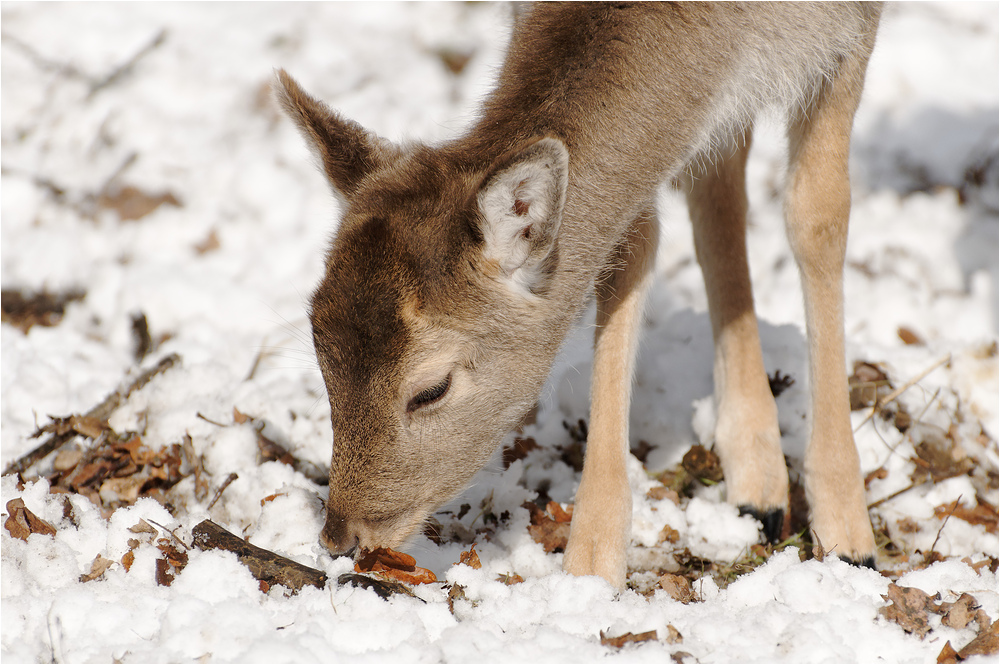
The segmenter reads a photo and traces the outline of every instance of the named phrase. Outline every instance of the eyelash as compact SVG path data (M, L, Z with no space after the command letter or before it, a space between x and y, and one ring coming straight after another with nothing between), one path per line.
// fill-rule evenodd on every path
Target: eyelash
M449 374L440 384L422 391L413 397L407 405L407 412L411 413L421 408L437 402L448 392L451 382L451 375Z

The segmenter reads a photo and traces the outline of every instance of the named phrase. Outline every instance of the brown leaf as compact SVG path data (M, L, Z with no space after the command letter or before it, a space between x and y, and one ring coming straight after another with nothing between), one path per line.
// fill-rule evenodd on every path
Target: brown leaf
M118 503L130 504L135 502L139 496L140 490L147 479L139 475L132 475L132 476L117 478L111 478L104 481L101 485L99 492L100 497L103 503L107 505Z
M171 586L175 576L170 572L171 568L170 564L166 559L158 558L156 561L156 580L158 585L165 586Z
M219 249L221 245L217 233L215 229L212 229L204 240L194 245L194 249L198 255L203 255L209 252Z
M661 485L653 487L647 491L646 497L651 500L669 500L678 505L680 504L680 495L674 490Z
M260 505L263 507L267 502L271 502L279 497L288 495L285 493L275 493L265 497L260 500Z
M54 326L61 321L67 304L84 298L86 292L75 290L59 293L52 293L44 290L39 293L32 294L21 290L3 289L0 293L0 318L3 322L16 327L26 334L33 325Z
M496 581L500 581L509 586L520 583L524 582L524 578L516 573L506 573L506 574L499 576Z
M851 409L856 410L873 406L882 394L888 392L892 387L885 372L875 364L862 361L855 361L853 374L848 378L850 391L849 393Z
M569 538L570 526L569 522L556 522L549 514L531 501L523 503L521 506L529 510L531 523L528 529L529 533L536 542L542 545L546 553L560 552L564 551Z
M84 452L79 449L66 449L58 452L53 459L53 469L58 472L70 471L80 463L84 457Z
M471 546L469 551L463 551L460 555L458 563L467 565L475 569L482 569L482 564L478 554L475 550L475 542Z
M514 461L525 458L529 452L539 447L536 441L531 437L517 437L511 446L504 447L502 457L504 469L507 469Z
M551 500L546 506L546 510L555 522L560 523L567 523L571 522L572 516L572 507L571 505L569 511L564 510L560 504Z
M678 601L686 604L696 599L696 595L693 591L690 580L685 577L679 575L667 573L661 576L659 580L659 584L667 593L672 598Z
M961 629L965 627L976 618L976 611L979 607L974 597L964 592L955 602L949 603L941 603L938 612L943 616L942 623L945 625L957 629Z
M723 481L723 473L718 455L700 445L696 444L689 449L682 459L682 466L690 474L701 481L714 484Z
M377 548L373 550L363 550L355 563L361 569L357 572L369 572L376 563L380 563L385 567L411 571L416 567L416 560L410 555L387 548Z
M949 664L958 663L958 654L951 645L950 641L946 642L946 643L937 657L937 663L942 664Z
M897 331L897 334L900 340L907 345L923 345L924 341L921 337L909 328L904 326L900 326Z
M635 634L629 632L616 637L609 637L602 630L600 633L601 645L608 646L616 648L620 648L629 643L638 643L648 641L654 641L657 639L656 630Z
M976 637L968 644L957 652L958 658L963 661L974 655L982 655L986 656L997 654L1000 649L1000 632L998 632L998 621L994 621L990 626L981 625L980 629Z
M888 475L888 470L883 466L867 474L864 480L865 487L867 488L873 480L878 479L885 479Z
M667 624L667 633L666 642L669 644L675 644L683 642L683 636L673 625Z
M355 567L355 572L376 572L409 584L419 584L436 582L436 577L432 571L417 566L414 558L410 555L387 548L377 548L373 550L363 550L357 560Z
M52 525L38 517L27 509L22 499L17 498L9 501L6 505L8 516L4 526L13 537L27 541L29 535L38 533L38 534L54 536L56 531Z
M252 420L252 417L248 416L244 414L234 407L233 410L233 417L234 423L239 424L243 424Z
M645 464L649 454L655 447L644 440L640 440L635 447L631 447L630 451L641 463Z
M950 513L952 516L974 525L983 525L988 533L998 533L998 515L996 509L978 500L975 508L968 508L960 504L957 499L954 503L942 505L935 508L935 516L942 519Z
M928 623L928 612L938 612L938 607L935 598L916 588L898 586L894 583L889 583L888 594L882 598L891 602L890 606L879 608L878 613L887 619L897 623L908 633L915 633L922 639L930 629Z
M538 524L533 524L528 527L529 533L536 542L542 545L545 552L548 553L560 552L564 551L567 544L570 531L570 524L566 523L557 523L546 516L545 520Z
M449 610L454 616L455 610L454 605L456 601L462 600L463 601L469 601L465 593L465 587L457 583L451 585L448 592L447 601Z
M130 549L122 556L121 562L126 572L129 572L132 565L133 565L135 557L134 550Z
M98 554L93 561L91 565L91 569L89 573L80 576L79 581L82 582L88 582L101 577L104 573L114 562Z
M669 525L665 525L661 531L658 539L658 543L675 543L679 541L680 535L678 531L674 529Z
M180 207L181 203L173 193L167 192L156 194L150 194L130 185L126 185L110 191L102 192L96 201L99 208L114 210L122 221L129 221L141 219L165 204Z
M128 531L135 533L149 533L154 535L158 533L157 529L141 518L138 523L128 528Z

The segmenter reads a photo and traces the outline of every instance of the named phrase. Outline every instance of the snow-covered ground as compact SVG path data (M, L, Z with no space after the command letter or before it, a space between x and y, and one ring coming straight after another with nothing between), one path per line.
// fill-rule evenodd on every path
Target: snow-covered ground
M704 487L679 503L646 496L659 483L647 473L675 466L693 442L711 444L711 334L683 201L670 191L660 197L665 225L635 394L631 436L654 446L645 467L634 461L633 588L618 595L601 579L569 577L529 534L525 503L544 487L553 500L570 503L578 476L558 455L572 439L562 423L587 417L590 329L584 320L554 370L531 435L543 446L504 470L499 457L448 510L469 503L465 533L484 528L486 514L506 516L475 541L483 568L454 564L468 544L416 537L408 551L446 582L464 587L465 598L447 602L449 587L438 582L386 601L367 590L333 583L352 563L331 557L317 542L325 490L278 461L259 464L253 424L233 425L233 408L260 420L301 459L325 466L331 438L325 390L314 363L304 303L320 274L324 249L337 219L335 204L293 126L278 114L266 91L274 67L285 67L311 92L383 136L435 141L466 127L501 58L511 11L506 5L339 3L3 3L2 19L2 284L5 291L85 291L55 327L2 327L2 462L4 467L39 443L29 436L51 416L86 412L135 371L131 315L144 312L155 347L143 366L176 352L184 361L133 395L109 420L115 432L134 431L153 450L190 438L208 495L188 476L166 494L170 509L150 497L108 515L82 495L51 494L47 482L2 478L2 503L18 498L57 532L19 539L2 529L2 657L4 661L590 661L608 657L648 661L933 661L948 640L956 650L973 639L977 625L952 629L935 614L923 640L878 613L891 580L952 600L967 591L996 622L998 378L998 12L996 3L892 4L886 10L856 126L853 169L854 205L846 275L848 359L879 363L897 387L950 356L897 402L918 422L905 434L881 417L860 427L856 437L865 474L884 468L867 486L870 504L915 485L870 511L885 544L879 563L893 578L830 558L801 561L797 549L787 549L727 586L708 574L693 584L698 601L682 605L645 574L683 550L722 566L740 558L756 540L756 525L722 501L724 486ZM783 234L778 193L782 177L780 132L765 123L756 135L750 171L752 269L767 367L797 379L778 399L785 448L794 471L801 457L806 422L803 320L797 273ZM207 517L262 547L327 572L330 584L289 595L279 586L265 592L232 554L194 549L172 585L157 584L155 538L128 531L142 519L164 526L190 545L190 529ZM915 482L935 446L974 469L934 482ZM600 636L654 630L658 639L621 648L602 646ZM135 220L122 220L123 190L159 207ZM97 580L80 581L98 554L114 562ZM232 472L239 475L209 511L210 498ZM992 532L969 515L977 508L993 518ZM51 475L51 456L24 476ZM496 579L510 572L526 580L510 587ZM677 542L660 542L665 525L677 531ZM922 566L932 549L945 560Z

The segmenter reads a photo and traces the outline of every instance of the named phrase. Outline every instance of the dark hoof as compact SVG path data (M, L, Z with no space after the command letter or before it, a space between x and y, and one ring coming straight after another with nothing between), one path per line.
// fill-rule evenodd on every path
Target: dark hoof
M868 556L858 560L845 556L841 556L840 559L850 564L860 567L868 568L877 572L877 569L874 556Z
M779 543L784 520L784 512L781 508L763 511L750 506L740 506L739 511L740 515L750 515L759 521L762 525L762 532L769 543Z

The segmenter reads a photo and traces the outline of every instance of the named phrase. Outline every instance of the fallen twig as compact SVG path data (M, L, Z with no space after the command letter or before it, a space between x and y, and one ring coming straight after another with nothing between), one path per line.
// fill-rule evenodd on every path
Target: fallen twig
M206 511L210 511L215 504L221 497L226 488L233 482L238 479L238 475L234 472L229 474L216 492L212 500L207 506Z
M241 562L246 565L255 578L270 585L279 584L296 592L306 585L311 585L321 589L325 587L327 577L324 572L311 568L251 544L224 529L210 520L204 520L193 528L192 533L194 545L203 550L220 549L235 553Z
M95 418L100 421L104 421L134 392L146 385L152 378L179 363L181 358L176 354L171 354L163 358L154 366L144 371L130 383L126 386L120 388L110 394L99 404L86 413L84 417ZM44 441L37 447L13 462L3 471L3 475L15 473L22 473L34 464L47 456L75 437L78 433L72 429L66 432L54 434Z
M876 402L868 416L853 430L856 433L883 408L898 397L904 392L924 378L937 368L950 362L952 357L950 353L935 362L929 367L919 374L911 379L888 395Z
M115 83L119 79L130 72L137 62L164 42L166 37L167 31L162 28L157 35L147 44L126 61L114 69L103 78L97 81L93 82L86 98L88 100L92 99L99 91Z
M949 511L942 522L941 526L938 531L929 552L928 557L932 557L935 551L935 547L945 526L952 515L957 509L962 496L960 494L959 496L952 505Z

